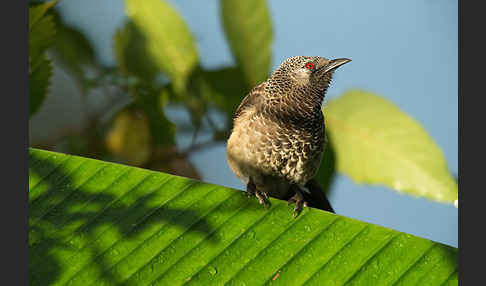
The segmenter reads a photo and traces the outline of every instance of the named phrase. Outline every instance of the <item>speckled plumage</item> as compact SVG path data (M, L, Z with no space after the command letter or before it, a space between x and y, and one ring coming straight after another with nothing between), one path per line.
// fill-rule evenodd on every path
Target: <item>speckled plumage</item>
M336 67L342 64L350 60L343 61L331 69L333 62L321 57L292 57L283 62L279 68L273 73L269 79L255 87L243 100L235 113L233 130L227 143L227 161L233 172L248 185L265 196L270 196L282 199L288 197L292 187L297 186L296 193L300 190L305 190L305 184L315 176L321 162L326 140L324 121L321 105L326 92ZM313 64L313 70L306 67L309 63Z

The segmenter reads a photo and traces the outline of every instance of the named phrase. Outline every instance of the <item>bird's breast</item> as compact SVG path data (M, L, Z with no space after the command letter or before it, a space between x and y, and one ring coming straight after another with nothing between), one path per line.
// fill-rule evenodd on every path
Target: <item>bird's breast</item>
M300 126L277 121L259 114L254 110L248 110L235 120L233 129L227 144L227 157L229 166L237 176L246 182L249 177L263 174L280 177L292 183L304 184L314 176L321 162L325 137L323 125L318 128L304 128L309 122Z

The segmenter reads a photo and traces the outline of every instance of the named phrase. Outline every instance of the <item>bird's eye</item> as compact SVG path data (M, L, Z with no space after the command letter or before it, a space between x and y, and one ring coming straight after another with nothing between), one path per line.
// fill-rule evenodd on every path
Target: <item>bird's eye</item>
M307 69L312 70L314 69L314 64L311 62L307 62L309 63L305 63L307 64L305 65Z

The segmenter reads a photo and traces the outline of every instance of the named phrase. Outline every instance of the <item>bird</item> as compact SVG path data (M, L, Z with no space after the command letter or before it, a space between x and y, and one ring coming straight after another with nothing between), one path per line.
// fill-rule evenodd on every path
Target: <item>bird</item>
M233 116L233 126L226 145L226 160L233 173L245 184L248 197L256 196L265 209L269 197L287 200L289 204L295 203L292 216L296 217L303 207L318 205L323 209L334 212L315 178L321 162L327 141L322 104L333 75L337 68L351 61L347 58L328 59L320 56L295 56L287 59L264 81L253 88L240 103Z

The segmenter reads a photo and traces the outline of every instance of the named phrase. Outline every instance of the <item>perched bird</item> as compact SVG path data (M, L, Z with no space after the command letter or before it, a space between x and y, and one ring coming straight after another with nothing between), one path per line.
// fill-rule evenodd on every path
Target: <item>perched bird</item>
M268 79L252 89L239 105L234 115L232 132L227 142L227 162L232 170L246 185L248 196L255 195L265 208L268 196L281 199L288 199L289 203L296 203L293 214L295 217L304 206L310 206L317 200L323 200L327 203L329 211L333 211L318 184L314 179L320 165L327 140L325 132L324 120L321 105L336 68L352 60L344 58L331 60L321 57L298 56L287 59L272 74Z

